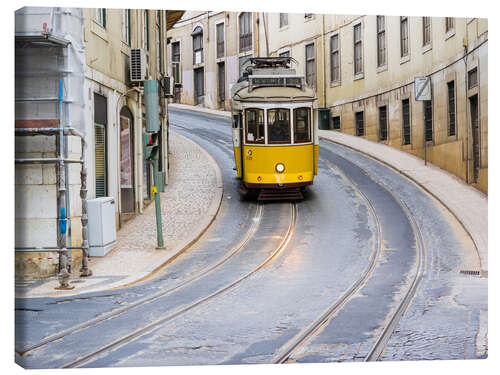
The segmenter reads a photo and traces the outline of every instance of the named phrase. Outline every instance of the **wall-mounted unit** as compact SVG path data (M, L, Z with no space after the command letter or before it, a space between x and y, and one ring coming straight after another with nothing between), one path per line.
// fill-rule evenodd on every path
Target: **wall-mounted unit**
M163 93L163 97L165 98L169 98L173 97L173 77L167 76L164 77L160 79L162 80L160 81Z
M175 85L177 86L181 86L182 84L182 77L181 62L173 62L172 65L172 75L174 82Z
M130 55L130 82L141 82L146 79L147 69L147 64L145 50L137 48L132 48Z
M89 200L88 201L88 222L89 254L91 256L103 256L116 246L116 234L115 203L113 197L103 197Z

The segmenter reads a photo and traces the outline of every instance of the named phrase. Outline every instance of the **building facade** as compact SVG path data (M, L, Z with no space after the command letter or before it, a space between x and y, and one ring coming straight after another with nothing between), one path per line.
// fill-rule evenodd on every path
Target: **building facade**
M145 109L142 86L130 82L129 64L131 48L142 48L145 52L148 79L159 79L165 76L167 31L183 13L175 11L134 9L109 9L43 8L27 7L16 11L16 130L58 127L60 121L67 127L74 127L82 134L87 145L85 155L87 191L86 198L112 197L115 204L116 227L134 215L140 213L151 200L152 175L151 166L145 163L143 156L143 134L145 130ZM57 249L59 216L57 198L58 169L55 164L20 165L16 163L16 278L51 276L58 272L59 255L49 249ZM68 248L74 248L70 255L73 267L78 267L81 260L82 230L81 218L82 212L80 165L68 165L66 207L68 218ZM44 135L35 137L16 137L16 161L23 157L47 157L56 155L57 137ZM160 99L161 132L159 165L165 185L168 181L167 114L166 99ZM78 137L68 136L66 155L75 159L82 158L82 149ZM60 82L63 96L59 109L55 100L46 97L57 97ZM34 252L43 247L46 251Z
M423 158L457 176L487 194L488 188L488 91L488 25L486 19L470 18L323 15L317 14L253 13L251 25L252 51L247 53L254 56L292 56L297 62L295 68L318 93L318 107L330 109L330 129L362 137L389 145ZM225 25L236 40L227 39L226 61L233 57L246 34L245 23L239 22L242 13L213 13L209 12L191 16L172 30L172 35L183 42L184 48L180 54L183 79L182 92L177 99L180 103L201 104L210 108L228 109L228 105L220 106L213 98L217 98L217 59L210 58L216 50L214 28L216 18L229 20ZM205 58L205 98L211 98L202 103L195 101L192 80L195 74L189 60L193 52L190 36L194 29L194 23L203 19L212 32L204 38L206 53ZM416 77L431 77L432 101L415 101L414 83ZM227 89L236 82L233 63L233 73L224 75Z

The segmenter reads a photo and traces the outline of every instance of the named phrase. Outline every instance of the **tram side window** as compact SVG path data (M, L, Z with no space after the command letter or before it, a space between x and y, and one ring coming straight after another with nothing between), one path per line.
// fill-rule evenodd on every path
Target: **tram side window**
M264 111L261 109L248 109L245 111L246 131L246 143L265 143L264 122Z
M290 109L270 109L267 111L268 115L268 142L271 144L291 143L290 120Z
M309 108L298 108L294 110L294 142L296 143L307 142L311 142L310 121L310 112Z

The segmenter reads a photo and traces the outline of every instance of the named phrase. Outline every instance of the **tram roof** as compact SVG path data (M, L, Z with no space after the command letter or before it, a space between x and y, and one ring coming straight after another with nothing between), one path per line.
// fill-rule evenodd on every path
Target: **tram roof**
M233 100L243 102L250 102L269 101L278 102L301 101L312 101L316 99L316 95L313 89L305 86L303 90L295 87L259 87L249 91L248 82L244 82L247 83L241 87L236 89L233 96Z

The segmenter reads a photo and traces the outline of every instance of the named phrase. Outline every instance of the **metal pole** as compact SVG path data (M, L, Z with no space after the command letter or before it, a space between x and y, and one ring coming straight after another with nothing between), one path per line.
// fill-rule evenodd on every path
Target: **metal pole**
M158 172L158 159L154 158L152 162L153 166L154 182L153 192L155 201L156 219L157 233L157 249L165 249L164 244L162 228L162 218L160 196L160 192L158 191L159 181L158 181L160 177Z

